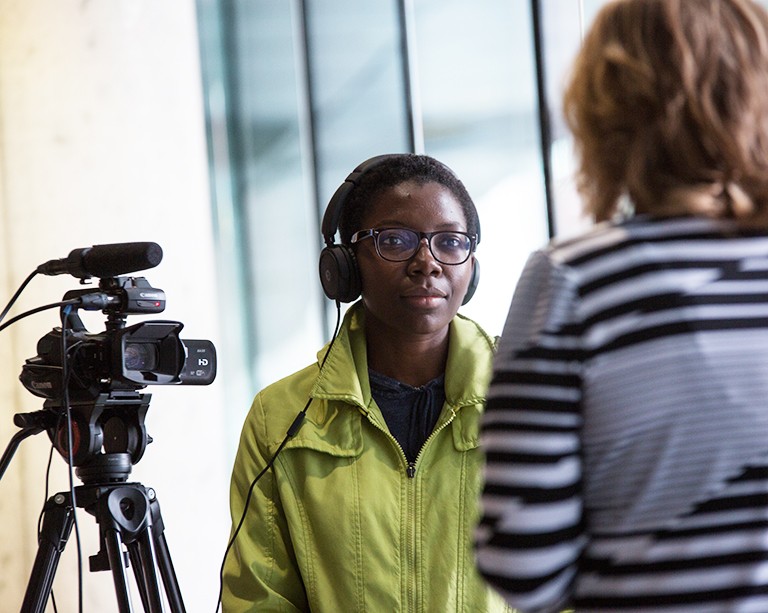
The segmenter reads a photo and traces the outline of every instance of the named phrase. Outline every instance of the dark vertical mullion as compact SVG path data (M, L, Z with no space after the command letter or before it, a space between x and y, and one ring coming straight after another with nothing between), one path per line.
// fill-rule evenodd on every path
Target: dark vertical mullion
M247 157L243 136L246 132L244 126L248 124L244 116L240 83L241 77L239 71L241 65L239 47L237 3L219 2L221 22L224 75L223 73L223 85L225 93L226 125L232 194L232 210L233 218L239 221L247 219L248 213L244 206L247 187L246 161ZM235 228L237 245L236 249L241 255L238 270L238 278L243 287L242 294L244 314L241 333L247 340L243 345L249 365L256 364L258 351L258 334L256 324L256 308L253 298L256 294L256 285L249 246L250 242L247 229L249 225L245 223L236 223ZM254 375L251 369L248 374Z
M555 206L552 189L552 168L551 164L552 144L552 136L550 112L546 83L546 69L544 55L544 39L543 12L542 2L538 0L531 0L531 6L538 103L539 130L543 173L547 211L547 219L549 236L553 237L556 232L554 206Z
M407 118L408 134L411 152L424 153L424 141L421 106L418 94L417 71L417 64L415 50L414 17L413 0L397 0L398 7L400 38L401 62L404 90L404 107Z
M313 192L317 246L318 255L324 246L321 228L325 205L319 199L320 190L318 166L319 166L319 155L317 147L317 114L315 101L310 31L308 25L310 21L307 5L307 0L298 0L297 23L298 43L301 48L298 55L302 71L298 76L299 80L303 79L303 87L301 91L304 95L302 101L308 124L307 142L311 157L310 164L306 165L309 173ZM331 302L323 295L321 302L322 327L327 338L330 334L329 316L331 312L330 308Z

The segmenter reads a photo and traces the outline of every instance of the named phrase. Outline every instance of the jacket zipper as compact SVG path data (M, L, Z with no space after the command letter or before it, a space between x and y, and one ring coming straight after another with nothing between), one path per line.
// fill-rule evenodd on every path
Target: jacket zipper
M456 411L452 409L451 416L446 421L433 431L427 439L423 443L415 460L407 463L407 474L409 478L415 478L416 467L427 445L431 440L433 438L453 421L456 415Z
M388 430L380 426L368 416L369 422L390 438L400 451L402 457L406 463L406 472L408 479L414 479L417 465L427 445L437 434L451 423L455 419L456 411L452 409L450 417L430 434L420 449L415 460L411 462L407 460L404 450L400 444ZM406 596L409 610L415 610L416 602L416 591L412 580L408 585ZM411 521L408 526L409 550L414 551L415 531L415 527ZM415 490L408 487L409 497L413 496ZM415 564L414 560L409 559L408 564L413 567ZM414 504L412 500L408 502L409 507Z
M451 417L433 431L423 444L419 451L415 460L411 462L407 460L405 453L401 445L387 429L385 429L369 417L367 413L365 414L371 424L389 437L399 450L402 457L405 461L406 465L406 473L409 479L415 477L417 465L423 453L425 448L432 438L433 438L453 421L456 415L456 410L451 409Z

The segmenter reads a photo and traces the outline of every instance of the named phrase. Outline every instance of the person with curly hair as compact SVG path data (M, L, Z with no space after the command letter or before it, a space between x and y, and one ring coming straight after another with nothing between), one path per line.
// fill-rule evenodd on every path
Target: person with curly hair
M483 515L476 534L478 565L484 577L521 611L554 612L572 606L580 613L615 611L682 613L768 611L768 14L752 0L616 0L601 8L579 51L564 96L564 110L579 155L578 186L597 225L578 236L554 241L531 255L517 285L495 360L480 439L486 456Z

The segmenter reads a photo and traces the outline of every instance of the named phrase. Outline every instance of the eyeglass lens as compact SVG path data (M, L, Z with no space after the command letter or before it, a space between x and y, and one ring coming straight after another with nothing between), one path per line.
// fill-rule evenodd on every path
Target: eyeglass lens
M402 261L410 259L418 251L422 236L412 230L401 228L379 230L376 236L376 243L379 253L383 258L393 261ZM449 231L440 231L428 235L429 248L435 259L444 264L461 264L468 258L471 250L471 239L465 233Z

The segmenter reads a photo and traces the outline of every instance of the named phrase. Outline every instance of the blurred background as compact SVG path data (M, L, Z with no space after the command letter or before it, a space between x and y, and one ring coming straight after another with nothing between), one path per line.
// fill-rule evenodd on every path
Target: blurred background
M475 297L462 311L499 335L516 280L528 254L552 237L577 232L587 225L573 190L571 145L560 118L559 101L563 77L600 0L0 0L0 309L38 265L95 244L154 240L163 248L164 258L158 267L133 273L166 293L168 305L161 316L130 315L128 323L160 318L184 322L182 338L211 339L218 349L218 377L211 386L150 386L142 391L152 396L145 423L153 441L129 478L157 490L165 524L165 533L188 612L215 611L218 575L229 532L228 483L241 425L254 394L263 386L309 363L334 329L335 307L323 297L316 273L321 244L320 221L327 201L354 166L376 154L411 151L433 155L453 168L473 195L482 220L481 281ZM67 466L44 433L23 441L0 482L0 606L11 612L20 608L36 552L38 518L47 497L69 488ZM0 332L0 443L6 445L17 431L14 414L40 410L43 403L17 380L24 362L37 354L37 341L61 323L55 307L24 318ZM99 530L92 516L78 509L85 611L117 611L111 573L89 573L87 559L99 549ZM75 277L34 276L7 318L61 300L65 292L83 287ZM59 612L78 610L78 544L72 533L53 582ZM89 311L82 319L93 334L105 331L105 315Z

